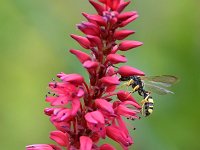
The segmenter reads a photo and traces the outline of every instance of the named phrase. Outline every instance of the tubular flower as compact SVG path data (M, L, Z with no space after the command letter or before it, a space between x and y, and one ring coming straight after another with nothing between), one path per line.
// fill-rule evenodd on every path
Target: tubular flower
M77 28L86 35L82 36L71 34L71 36L82 48L87 49L87 53L80 50L74 49L69 50L78 60L88 73L89 79L85 79L79 74L74 73L66 74L62 72L57 74L58 81L53 79L53 81L49 83L49 91L46 97L46 101L52 106L44 109L44 113L51 118L50 120L57 130L50 133L50 138L57 143L57 145L41 144L30 145L25 148L28 150L59 150L63 149L74 150L115 150L114 146L105 143L99 147L98 140L108 137L120 144L124 150L128 150L133 143L133 140L129 133L126 123L122 118L124 117L134 119L139 119L138 115L141 110L141 106L129 92L121 90L117 91L120 81L119 79L122 75L123 77L134 76L143 76L144 72L130 66L122 66L118 68L114 65L127 62L128 61L125 55L118 54L118 50L124 53L129 50L133 49L142 45L142 42L134 40L123 40L136 32L132 30L124 29L122 28L137 19L138 15L136 11L124 12L124 9L129 5L130 1L120 0L89 0L89 2L97 12L96 14L90 14L83 12L82 15L88 20L77 24Z

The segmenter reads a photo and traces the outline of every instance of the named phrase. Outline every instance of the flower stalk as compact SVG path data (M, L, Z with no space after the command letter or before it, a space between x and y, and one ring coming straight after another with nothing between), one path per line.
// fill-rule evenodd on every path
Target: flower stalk
M46 100L52 107L44 109L45 114L50 117L51 123L55 126L57 130L50 133L50 138L57 143L57 145L45 144L40 144L30 145L25 148L28 150L61 150L61 148L69 150L115 150L114 146L107 143L100 145L97 143L102 139L108 137L119 143L124 150L128 150L134 142L128 131L126 124L121 117L124 117L134 119L138 119L138 113L140 113L141 107L128 91L117 91L117 86L120 84L119 77L134 76L144 76L143 72L130 66L113 67L114 65L127 62L127 58L123 55L116 53L119 51L127 51L142 45L142 42L131 40L123 40L136 32L134 31L126 29L121 29L138 18L138 15L136 11L122 12L131 1L126 2L123 0L88 0L98 13L94 14L81 13L87 20L77 25L78 29L86 35L82 36L71 34L71 37L84 49L86 49L87 53L80 50L72 49L69 50L80 62L87 72L89 77L89 83L79 74L66 74L62 72L56 75L61 81L54 81L49 83L50 94L46 96Z

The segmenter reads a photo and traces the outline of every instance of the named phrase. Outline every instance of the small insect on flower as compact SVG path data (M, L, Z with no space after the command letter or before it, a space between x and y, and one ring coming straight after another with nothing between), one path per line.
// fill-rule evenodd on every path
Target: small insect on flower
M153 111L153 104L154 104L152 96L151 97L150 93L155 93L160 95L164 95L169 93L173 94L173 92L167 89L169 87L178 81L178 79L176 76L168 75L162 75L158 76L131 76L125 77L121 76L120 81L127 81L120 87L124 86L128 86L127 87L131 86L132 88L132 89L131 93L138 92L138 94L144 98L141 102L142 104L142 114L145 116L149 116ZM148 90L145 90L146 89Z

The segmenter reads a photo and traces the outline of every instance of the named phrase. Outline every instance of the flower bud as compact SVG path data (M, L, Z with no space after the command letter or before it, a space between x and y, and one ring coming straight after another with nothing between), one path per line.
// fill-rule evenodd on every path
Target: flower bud
M108 77L104 77L100 79L101 82L107 85L116 85L120 84L120 82L118 78L116 77L106 76Z
M89 40L85 37L80 36L72 34L71 33L71 37L77 41L83 48L88 49L90 48L90 44Z
M117 10L120 14L128 5L129 5L131 1L127 1L127 2L122 1L119 6Z
M137 75L140 76L144 76L145 74L145 73L137 69L130 66L123 66L119 68L117 72L122 76L125 77Z
M122 40L129 36L130 35L136 32L132 31L133 30L118 30L120 31L115 31L114 36L115 39L118 40Z
M126 51L131 49L134 48L135 48L142 45L143 43L138 41L126 40L124 41L122 41L119 45L118 49L122 51Z
M103 13L104 10L105 12L105 7L104 7L98 3L92 0L89 0L89 1L93 6L95 8L99 15L102 15Z
M81 51L80 50L70 49L70 52L76 56L79 60L82 64L83 63L88 60L91 60L91 58L88 54Z
M113 64L123 63L127 62L127 61L126 57L118 54L109 54L106 59L106 61L112 62L110 63Z

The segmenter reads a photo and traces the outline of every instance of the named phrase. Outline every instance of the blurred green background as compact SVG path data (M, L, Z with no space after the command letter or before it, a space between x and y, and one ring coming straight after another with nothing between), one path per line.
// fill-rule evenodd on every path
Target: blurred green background
M85 19L81 16L81 12L86 12L93 13L94 9L89 4L87 0L0 0L0 7L0 96L1 105L0 112L0 140L1 150L18 150L25 149L25 145L37 143L54 143L48 139L50 130L54 130L47 116L43 115L43 109L49 106L44 100L47 89L48 82L58 73L62 71L68 73L79 73L86 74L77 60L67 50L73 48L80 49L79 45L74 42L69 36L70 33L81 34L75 27L75 25ZM172 88L176 95L154 96L155 102L155 112L149 117L138 121L130 122L138 129L132 133L135 143L132 149L139 150L186 150L190 149L195 150L200 149L199 135L200 131L200 71L200 15L200 0L158 0L136 0L125 10L137 10L140 16L138 20L128 26L128 28L136 30L136 34L128 38L144 42L144 46L125 53L129 60L128 64L145 71L147 75L152 75L171 74L179 77L182 80Z

